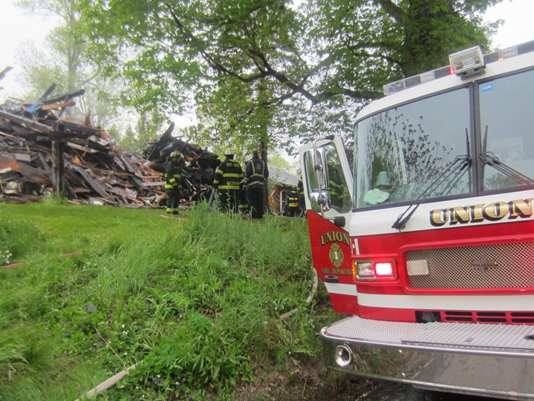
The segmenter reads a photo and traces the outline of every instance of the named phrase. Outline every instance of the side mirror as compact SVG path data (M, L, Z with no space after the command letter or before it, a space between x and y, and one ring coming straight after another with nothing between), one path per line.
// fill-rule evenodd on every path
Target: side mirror
M325 150L323 146L318 148L314 149L313 158L313 166L314 174L318 182L318 184L322 190L326 189L328 185L327 177L326 172L326 167Z
M318 213L330 211L331 207L331 201L329 192L325 190L322 190L321 193L314 191L310 194L311 208L314 212Z

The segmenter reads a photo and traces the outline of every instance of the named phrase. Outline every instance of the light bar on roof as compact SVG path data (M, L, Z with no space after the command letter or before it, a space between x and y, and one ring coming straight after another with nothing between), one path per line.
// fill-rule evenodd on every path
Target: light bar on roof
M479 46L476 46L471 48L449 55L450 64L453 69L454 73L459 76L465 76L473 74L478 72L485 68L485 64L483 52Z
M399 92L405 89L425 83L451 74L449 65L441 68L426 72L387 84L383 86L383 91L385 95L390 95L394 93Z
M484 55L480 58L482 52L478 46L455 53L449 56L451 58L455 56L463 54L463 57L455 57L455 61L458 69L455 68L452 59L451 60L451 65L400 80L384 85L383 90L385 95L390 95L420 84L450 75L454 73L464 76L472 74L465 72L462 74L462 68L466 71L472 68L483 68L484 65L510 58L524 54L534 52L534 41L530 41L519 45L513 46ZM470 56L467 52L474 49L479 50L472 52ZM473 67L477 65L480 67Z

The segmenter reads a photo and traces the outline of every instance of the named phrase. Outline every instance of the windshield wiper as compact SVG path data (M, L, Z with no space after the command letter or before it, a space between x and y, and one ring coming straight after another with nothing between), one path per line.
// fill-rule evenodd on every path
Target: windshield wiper
M462 174L465 169L466 168L471 166L471 161L469 139L468 133L466 128L466 138L467 154L458 156L454 160L445 170L441 172L437 179L430 184L408 207L396 220L393 224L392 228L400 230L404 229L407 223L413 214L422 203L427 199L429 194L448 180L451 175L458 173L458 176L453 180L456 182Z
M527 186L534 187L534 179L531 178L514 169L506 164L500 161L498 157L492 152L486 151L487 145L488 129L488 125L486 127L483 145L483 153L478 155L479 159L486 165L488 165L494 168L498 171L507 176Z

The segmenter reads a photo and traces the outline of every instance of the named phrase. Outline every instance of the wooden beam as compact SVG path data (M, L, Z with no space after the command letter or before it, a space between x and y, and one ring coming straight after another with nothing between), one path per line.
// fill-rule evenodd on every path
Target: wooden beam
M99 193L99 195L103 198L107 198L110 196L109 195L101 185L97 182L81 167L74 164L69 164L69 166L79 172L94 190Z
M64 158L64 153L65 143L56 141L52 141L52 146L53 170L53 182L54 192L57 197L62 197L65 192L65 184L64 175L65 171Z
M76 144L75 143L67 142L66 144L70 147L85 152L94 154L95 153L99 153L99 151L94 149Z
M75 106L76 104L77 103L73 101L71 102L58 103L50 104L46 104L40 107L42 108L39 109L44 110L48 110L57 109L65 107Z
M47 133L52 129L48 126L35 121L0 110L0 116L11 121L14 121L20 124L24 124L28 128L35 129L42 132Z

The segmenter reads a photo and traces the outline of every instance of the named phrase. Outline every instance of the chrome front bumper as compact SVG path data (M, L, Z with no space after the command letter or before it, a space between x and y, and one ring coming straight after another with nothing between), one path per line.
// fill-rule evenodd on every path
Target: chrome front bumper
M404 323L367 320L355 316L340 321L322 329L326 364L329 368L352 374L407 383L423 388L515 400L534 399L534 326L446 323Z

